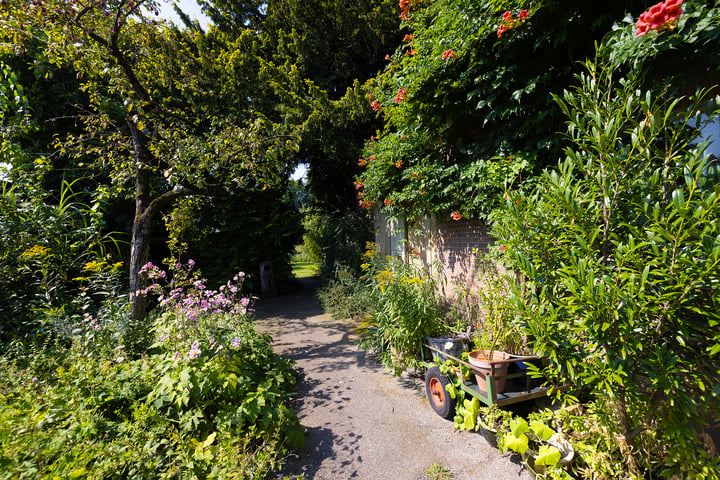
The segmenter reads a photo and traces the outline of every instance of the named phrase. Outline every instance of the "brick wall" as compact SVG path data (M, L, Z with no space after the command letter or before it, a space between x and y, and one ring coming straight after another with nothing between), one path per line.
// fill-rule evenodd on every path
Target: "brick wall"
M477 220L470 220L462 219L458 221L450 219L446 221L437 220L435 231L435 259L441 265L444 276L443 296L448 299L456 297L458 288L466 287L472 291L477 289L480 285L480 281L475 263L477 256L487 252L488 247L493 243L493 239L488 233L487 225Z
M471 292L480 286L475 261L478 254L485 253L494 240L487 232L489 228L481 221L463 219L456 221L451 219L443 220L433 217L424 218L405 226L406 247L400 252L389 247L397 242L397 227L394 231L386 217L379 215L376 218L376 240L384 254L400 254L406 261L421 265L431 272L442 272L440 282L442 295L448 300L455 298L459 288L467 287Z

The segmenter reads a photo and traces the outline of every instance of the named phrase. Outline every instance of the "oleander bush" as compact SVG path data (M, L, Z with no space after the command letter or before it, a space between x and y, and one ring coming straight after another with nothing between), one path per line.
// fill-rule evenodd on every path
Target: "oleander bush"
M570 386L568 394L597 401L604 426L628 446L625 455L628 473L638 476L658 475L688 478L716 478L720 460L703 440L706 428L720 413L720 343L717 295L720 284L720 191L717 159L705 152L706 145L698 140L698 127L720 116L720 100L705 92L686 98L640 88L637 69L620 76L601 49L597 59L586 63L586 72L578 77L578 86L556 99L568 118L568 133L573 143L558 167L543 174L532 192L509 191L505 206L497 215L493 230L506 252L505 260L522 274L514 292L515 309L533 343L533 350L550 361L541 374Z

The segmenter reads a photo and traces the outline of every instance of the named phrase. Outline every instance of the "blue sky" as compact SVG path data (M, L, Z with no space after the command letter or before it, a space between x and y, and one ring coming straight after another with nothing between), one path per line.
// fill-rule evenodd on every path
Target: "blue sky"
M162 17L179 24L181 23L173 8L172 4L177 3L181 9L191 17L199 20L202 25L206 25L210 20L202 14L200 7L195 0L161 0L160 3Z

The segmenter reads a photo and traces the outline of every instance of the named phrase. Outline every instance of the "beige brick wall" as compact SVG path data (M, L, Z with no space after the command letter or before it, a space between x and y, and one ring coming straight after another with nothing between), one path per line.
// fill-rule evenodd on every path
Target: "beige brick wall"
M400 226L396 223L389 222L386 216L379 213L376 217L376 240L382 253L387 254L395 253L406 261L424 266L428 271L435 273L442 272L441 291L444 298L450 300L454 298L459 287L466 287L472 291L477 289L480 284L475 266L475 259L478 253L485 253L494 240L488 233L487 225L481 221L463 219L456 221L449 218L440 220L433 216ZM401 250L397 245L404 245ZM407 242L400 242L403 238Z
M472 291L479 287L480 281L475 263L478 254L486 253L493 240L488 233L488 228L486 224L477 220L470 220L462 219L458 221L450 219L437 222L435 230L435 250L436 258L441 266L445 279L443 294L447 299L454 298L459 287L466 287Z

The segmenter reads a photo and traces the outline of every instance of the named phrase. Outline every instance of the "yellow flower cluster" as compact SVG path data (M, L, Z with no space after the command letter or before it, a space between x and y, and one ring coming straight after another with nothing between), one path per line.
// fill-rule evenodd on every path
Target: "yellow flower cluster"
M113 264L108 264L108 262L103 261L95 262L97 261L92 261L85 264L83 268L84 271L88 271L96 273L99 273L106 270L115 271L119 269L123 264L122 262L118 262Z
M21 254L21 257L28 258L44 258L48 256L49 248L38 245L34 245L34 246L30 248Z
M409 277L405 276L402 278L402 282L408 284L425 284L427 280L427 277Z
M377 273L375 277L378 287L383 293L389 284L390 286L393 282L393 273L389 270L382 270Z

